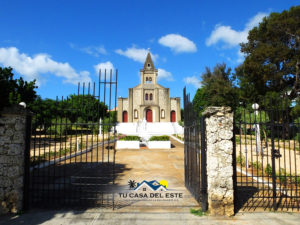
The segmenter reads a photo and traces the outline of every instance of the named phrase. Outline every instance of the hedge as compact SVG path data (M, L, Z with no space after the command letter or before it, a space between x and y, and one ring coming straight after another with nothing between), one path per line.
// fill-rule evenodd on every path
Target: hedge
M138 141L141 139L137 136L123 136L125 137L121 137L120 140L123 141Z
M151 141L169 141L170 139L171 138L167 135L164 135L160 136L153 136L148 140Z

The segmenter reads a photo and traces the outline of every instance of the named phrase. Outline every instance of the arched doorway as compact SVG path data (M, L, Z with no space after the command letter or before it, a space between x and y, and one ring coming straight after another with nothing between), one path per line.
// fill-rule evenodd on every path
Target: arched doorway
M173 109L171 112L171 122L176 122L176 113Z
M147 109L146 112L146 121L149 122L153 122L152 111L151 109Z
M123 123L127 123L128 121L128 115L127 111L123 111Z

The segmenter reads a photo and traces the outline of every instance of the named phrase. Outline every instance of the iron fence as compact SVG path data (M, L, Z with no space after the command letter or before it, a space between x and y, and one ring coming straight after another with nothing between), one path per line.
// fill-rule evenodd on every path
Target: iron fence
M239 107L235 112L235 127L234 131L235 149L234 156L235 174L235 201L236 211L241 209L246 210L254 210L258 208L280 210L300 210L300 168L299 164L300 158L300 131L299 122L300 116L297 111L294 104L289 101L284 99L278 100L268 100L261 102L261 106L255 105L247 107Z
M205 211L207 210L207 184L206 161L206 149L205 122L204 117L199 117L198 113L194 110L194 106L190 99L190 94L186 94L186 88L184 88L184 148L184 155L185 177L185 185L190 192L193 196L202 206L202 210Z
M117 72L113 75L112 71L101 73L100 70L98 83L79 84L77 93L61 99L56 98L55 102L48 100L38 107L39 111L35 111L32 121L32 136L26 138L31 140L27 159L25 163L26 169L25 189L26 207L55 207L70 206L74 207L93 206L105 206L114 207L114 198L113 191L115 179L121 167L115 164L115 140L117 85ZM47 101L50 102L47 106Z

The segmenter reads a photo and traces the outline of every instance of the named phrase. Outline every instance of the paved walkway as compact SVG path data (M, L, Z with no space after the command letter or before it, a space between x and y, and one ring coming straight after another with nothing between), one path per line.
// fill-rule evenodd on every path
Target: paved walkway
M145 225L166 225L164 224L181 225L207 224L216 225L232 224L253 225L260 225L264 224L273 225L288 225L299 224L300 218L300 213L275 213L271 212L259 213L240 213L231 218L219 217L220 218L204 216L201 217L193 215L189 213L170 213L165 212L155 213L121 213L110 210L98 209L91 209L93 210L81 211L34 211L18 216L12 216L0 217L0 225L35 225L39 224L50 225L77 224L76 225L128 225L134 225L138 224Z
M172 145L172 149L151 149L129 150L124 149L116 151L116 165L125 165L125 168L121 174L119 174L115 182L120 187L124 187L120 191L126 192L128 189L128 181L133 180L137 182L157 180L159 183L162 179L168 182L167 193L177 193L182 195L182 198L163 199L157 198L149 198L137 199L140 201L134 201L128 202L129 199L120 198L116 199L116 203L121 205L120 211L125 212L140 211L138 212L153 211L157 212L162 208L168 207L169 211L176 212L181 211L185 212L194 207L199 207L199 205L186 188L184 182L184 145L171 139ZM137 192L131 191L132 194Z

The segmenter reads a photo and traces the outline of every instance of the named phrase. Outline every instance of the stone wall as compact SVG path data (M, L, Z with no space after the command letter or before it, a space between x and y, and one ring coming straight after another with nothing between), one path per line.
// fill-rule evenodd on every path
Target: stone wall
M169 102L169 96L168 89L158 89L158 102L160 109L158 110L160 110L164 109L165 111L165 116L164 118L160 118L160 122L169 122L169 115L170 113L168 105L169 104L168 100ZM160 116L160 113L159 114Z
M141 93L141 89L133 89L133 102L132 100L133 106L133 113L135 109L136 110L138 111L138 118L134 118L134 114L133 117L133 122L137 122L137 121L142 119L143 117L143 112L140 111L141 100L142 98Z
M27 111L21 106L14 106L16 107L6 108L0 113L0 214L11 213L16 213L22 209L23 195L24 173L24 156L25 148L26 126L26 117Z
M203 114L205 116L207 152L207 182L208 204L208 209L211 215L225 215L230 216L234 215L234 201L233 178L233 167L232 163L233 145L232 139L233 135L233 114L231 111L230 107L208 107Z

